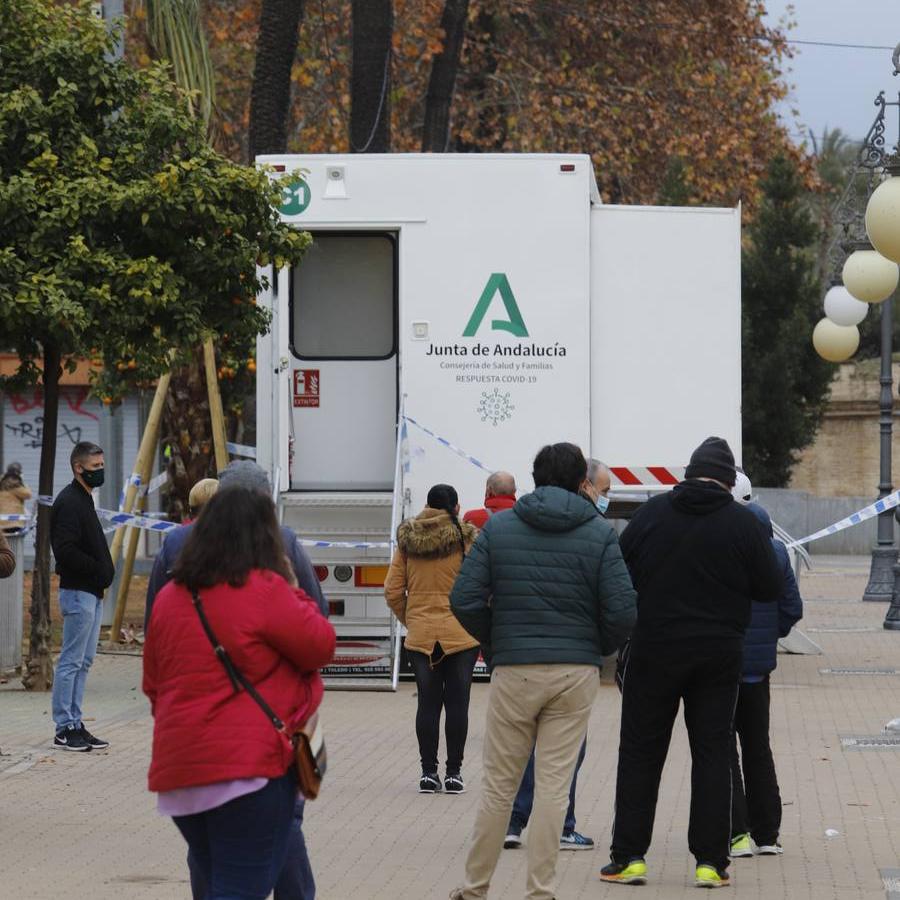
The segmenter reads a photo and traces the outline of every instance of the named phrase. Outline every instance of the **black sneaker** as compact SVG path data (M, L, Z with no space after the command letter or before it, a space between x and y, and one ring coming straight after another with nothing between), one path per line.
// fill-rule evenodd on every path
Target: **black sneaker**
M67 751L78 752L88 752L92 749L91 746L82 734L80 729L70 727L57 732L54 739L54 746Z
M447 794L460 794L465 792L465 785L461 775L462 774L456 773L454 774L447 774L444 780L444 789Z
M442 788L441 782L437 772L433 773L423 773L420 779L419 786L419 793L427 793L431 794L441 792Z
M521 833L516 831L508 827L503 846L506 849L519 849L522 845Z
M109 747L109 742L92 735L82 724L79 729L82 736L93 749L105 749Z

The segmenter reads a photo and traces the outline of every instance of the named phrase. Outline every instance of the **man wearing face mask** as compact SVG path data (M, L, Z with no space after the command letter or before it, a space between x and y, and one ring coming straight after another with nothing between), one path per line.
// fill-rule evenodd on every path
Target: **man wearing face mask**
M610 504L609 493L611 486L611 475L608 465L596 459L589 459L588 464L588 474L580 493L595 504L601 515L605 517Z
M534 778L535 758L532 752L515 798L504 844L504 849L515 849L522 845L521 833L526 828L533 808L535 783ZM569 802L560 839L560 850L570 851L595 849L593 839L576 831L575 798L578 774L586 753L586 736L580 749L569 792ZM588 459L587 476L580 489L579 493L596 507L604 518L609 506L608 494L611 486L611 474L607 465L595 459Z
M50 539L59 578L59 601L63 619L62 647L54 676L52 710L56 731L54 746L67 751L83 752L109 747L108 742L94 736L84 728L81 708L87 675L97 650L101 620L102 597L114 578L114 565L92 499L92 490L102 485L104 480L104 458L102 448L90 442L78 442L69 459L75 479L58 494L51 509Z

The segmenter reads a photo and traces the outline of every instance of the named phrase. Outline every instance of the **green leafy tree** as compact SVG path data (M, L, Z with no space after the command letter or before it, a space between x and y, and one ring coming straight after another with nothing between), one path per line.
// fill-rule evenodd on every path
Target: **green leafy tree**
M804 186L795 164L784 157L775 157L762 184L763 198L756 216L749 228L742 263L742 353L744 466L755 484L781 488L788 483L792 467L797 461L797 451L811 443L823 413L833 368L816 354L811 342L812 327L822 317L820 284L816 272L817 228L804 201Z
M57 429L58 382L62 367L77 357L101 358L105 366L94 387L105 403L113 402L130 386L149 383L174 362L183 364L210 331L247 344L268 326L268 315L254 303L264 282L257 265L297 263L310 239L280 223L276 211L280 188L266 173L232 163L209 148L202 122L191 115L187 96L176 88L162 65L138 71L112 57L114 41L86 3L73 7L56 5L52 0L19 0L0 5L0 332L22 360L16 380L43 384L45 414L39 480L39 494L52 495ZM49 610L49 516L43 505L38 513L28 667L23 679L27 687L46 690L52 683Z

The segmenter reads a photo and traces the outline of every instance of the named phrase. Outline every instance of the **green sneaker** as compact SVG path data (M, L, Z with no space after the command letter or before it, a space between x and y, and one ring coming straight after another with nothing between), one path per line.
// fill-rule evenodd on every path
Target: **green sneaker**
M647 881L647 867L644 859L634 859L625 864L612 862L601 869L600 880L613 883L637 885L644 885Z
M696 867L695 876L695 886L702 888L717 888L729 886L730 882L727 872L718 870L713 866L706 864L701 864Z
M749 835L745 833L732 838L730 848L730 855L732 858L753 857L754 853L751 845Z

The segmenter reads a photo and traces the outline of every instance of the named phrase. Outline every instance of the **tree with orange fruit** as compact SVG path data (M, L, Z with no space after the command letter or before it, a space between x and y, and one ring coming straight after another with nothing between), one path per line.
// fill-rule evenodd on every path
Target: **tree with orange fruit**
M59 377L63 360L88 356L105 362L93 388L107 402L113 402L132 385L151 382L175 361L184 360L209 332L230 335L236 346L247 346L269 325L265 312L252 302L262 285L256 262L283 265L299 262L309 238L279 223L276 210L281 188L265 173L229 162L209 147L202 125L191 116L185 95L173 85L164 67L137 69L112 57L113 39L85 3L74 8L47 0L19 0L14 4L0 4L0 122L0 311L0 335L21 359L18 382L41 382L44 396L44 423L38 493L52 495L57 430ZM38 511L29 657L23 680L28 688L47 689L51 686L48 508L42 505Z

